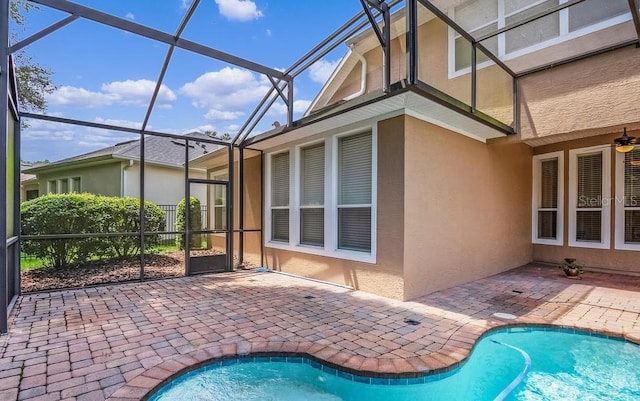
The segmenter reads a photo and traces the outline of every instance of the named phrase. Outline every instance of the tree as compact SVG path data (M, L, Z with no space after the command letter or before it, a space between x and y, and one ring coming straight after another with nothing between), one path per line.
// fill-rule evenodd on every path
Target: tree
M205 131L204 133L209 136L213 138L222 140L223 141L229 141L233 138L232 137L229 133L225 133L221 136L217 136L220 135L216 132L218 131Z
M51 93L56 89L51 80L52 71L36 63L22 51L15 53L16 74L20 107L27 111L37 111L44 112L46 109L46 95ZM23 13L38 7L24 0L10 0L10 19L19 27L23 25L25 21ZM17 32L11 32L12 42L16 42L18 38Z

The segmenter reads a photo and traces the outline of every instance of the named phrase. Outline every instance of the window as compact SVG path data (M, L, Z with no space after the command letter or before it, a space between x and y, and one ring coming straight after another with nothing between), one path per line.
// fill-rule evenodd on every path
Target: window
M300 149L300 244L316 246L324 246L324 188L325 184L324 175L324 170L325 148L324 143Z
M273 155L271 161L271 241L289 242L289 197L290 163L289 152Z
M616 249L633 250L640 250L640 148L627 153L617 153L616 168Z
M71 178L71 192L80 193L81 193L81 178L79 177L73 177L75 178Z
M610 174L610 146L570 150L570 196L569 200L570 212L570 221L569 242L570 246L608 249L610 237L610 205L611 201Z
M27 201L37 198L39 195L39 190L37 189L33 190L27 190L25 195Z
M563 245L563 205L564 199L563 194L564 162L563 164L564 152L555 152L553 153L534 156L533 163L533 217L532 215L533 226L532 239L534 243L552 245Z
M50 180L52 181L48 181L48 190L47 188L48 193L50 193L54 194L58 193L57 186L57 180Z
M340 138L338 148L338 203L337 207L338 213L338 249L365 251L371 251L371 219L372 187L372 133L366 133L357 135Z
M226 191L226 186L222 185L214 185L213 188L214 203L213 218L213 230L226 230L227 224L227 211L226 198L227 200ZM213 177L214 180L221 181L228 181L228 174L218 175Z
M59 180L59 193L69 193L69 180L67 179L61 179L63 180Z
M568 40L630 20L628 0L586 0L578 4L536 20L486 40L481 43L500 58L507 60ZM479 0L467 2L451 9L449 13L457 23L474 37L478 37L521 21L565 2L569 0ZM471 44L450 28L450 75L470 72L471 60ZM489 58L481 52L477 52L478 66L483 67L490 64Z
M284 151L280 150L267 156L266 176L265 181L270 183L266 189L266 211L265 232L269 233L265 239L265 246L299 252L371 263L375 263L376 238L374 234L376 227L376 160L376 137L375 128L364 132L328 136L320 141L293 145Z

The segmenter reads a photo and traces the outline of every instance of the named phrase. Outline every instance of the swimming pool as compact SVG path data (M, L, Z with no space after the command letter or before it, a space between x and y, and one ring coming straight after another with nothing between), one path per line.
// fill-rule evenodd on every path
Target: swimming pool
M444 374L404 379L388 379L357 376L327 367L305 357L250 357L216 362L181 376L161 388L151 397L150 401L185 400L281 400L285 401L316 400L320 401L357 400L375 401L444 400L613 400L640 400L640 346L625 341L563 330L536 328L514 328L493 333L479 341L467 363L460 368Z

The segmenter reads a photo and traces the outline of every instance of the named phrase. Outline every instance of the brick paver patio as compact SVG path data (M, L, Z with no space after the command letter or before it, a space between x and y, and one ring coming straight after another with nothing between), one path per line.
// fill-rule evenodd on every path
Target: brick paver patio
M186 367L219 357L264 352L289 352L304 353L351 370L381 374L425 372L454 366L467 357L475 341L489 329L508 324L521 323L554 324L607 333L640 342L640 277L587 273L582 281L565 279L556 268L531 265L505 273L446 290L409 302L399 302L361 292L272 273L242 272L27 295L19 299L11 318L9 334L0 338L0 400L105 400L139 399L158 384ZM516 315L516 320L501 319L493 315L498 312ZM419 325L410 325L407 320L419 321Z

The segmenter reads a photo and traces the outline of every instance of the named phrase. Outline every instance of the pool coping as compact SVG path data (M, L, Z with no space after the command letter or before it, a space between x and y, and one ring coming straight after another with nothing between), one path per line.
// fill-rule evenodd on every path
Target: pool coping
M310 366L351 381L379 385L397 385L420 384L443 379L454 374L466 363L480 341L491 334L515 330L534 331L560 331L616 340L640 345L640 338L614 332L602 331L576 326L541 323L516 322L508 324L501 324L489 328L477 337L467 356L451 364L430 369L396 373L356 369L316 356L318 344L290 342L259 343L261 345L239 343L219 345L195 351L164 362L145 371L128 382L110 397L110 401L140 400L147 401L153 397L158 390L179 377L207 366L219 363L224 366L226 362L235 361L227 364L251 362L261 359L277 362L308 363L300 360L307 360ZM328 348L321 345L322 349Z

